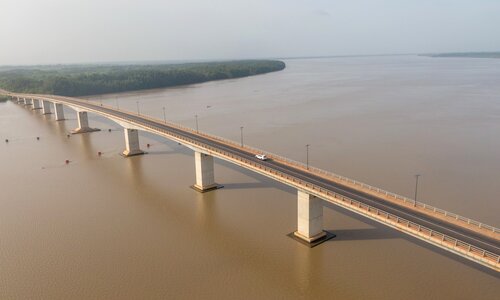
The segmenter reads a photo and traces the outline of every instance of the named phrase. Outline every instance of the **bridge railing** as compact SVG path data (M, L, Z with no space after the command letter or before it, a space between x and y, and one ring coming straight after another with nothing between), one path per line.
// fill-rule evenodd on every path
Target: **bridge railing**
M344 176L309 165L293 160L271 152L245 145L242 148L240 144L231 140L206 133L199 133L199 134L234 146L249 150L249 152L264 154L270 158L281 161L301 169L309 171L310 173L337 179L343 182L367 189L392 198L397 201L410 204L422 209L439 214L445 217L451 218L477 227L483 229L490 231L494 233L499 233L500 229L466 217L426 204L422 202L416 202L412 199L370 185Z
M185 136L145 123L141 123L140 125L151 130L162 133L168 136L172 136L178 139L220 155L250 166L261 171L291 182L298 188L304 189L324 199L340 205L341 203L346 208L370 215L378 220L391 226L396 227L413 235L430 241L435 244L451 249L455 252L466 256L476 261L479 260L498 271L499 270L500 256L462 241L400 217L350 198L311 183L302 180L298 178L265 166L261 163L243 158L242 157ZM138 121L125 117L123 119L136 123ZM232 144L238 145L230 140L221 139ZM163 123L151 118L147 118L159 123ZM266 152L253 148L258 151L264 153ZM194 132L194 130L186 128L189 131ZM339 200L334 202L331 198ZM217 139L222 138L210 136ZM327 175L331 172L325 172ZM211 136L205 134L200 135Z
M337 199L347 207L352 210L354 208L359 212L366 213L382 222L411 233L411 234L430 241L435 244L451 249L455 252L462 254L475 260L479 260L499 271L500 255L488 251L442 233L433 230L429 228L400 217L356 200L344 196L324 188L268 167L260 163L242 157L184 136L165 130L161 128L148 125L143 125L152 129L188 142L191 144L226 157L257 169L293 183L298 188L307 189L318 196L328 201L331 198ZM332 203L340 204L337 200Z
M379 209L336 193L330 190L268 167L256 161L250 160L185 136L165 129L125 117L120 117L124 120L132 122L156 132L164 134L207 150L258 170L262 173L270 174L273 177L280 178L284 181L288 181L298 188L306 190L312 194L326 200L374 218L390 226L399 228L399 229L417 237L428 240L432 243L448 248L457 253L489 266L498 271L500 262L500 255L490 252L426 227ZM337 178L344 178L350 182L379 191L381 190L359 182L320 169L314 168L315 173L319 171L330 176L333 174ZM245 147L268 155L273 158L283 160L287 162L294 163L294 161L254 148ZM233 145L238 146L235 142L206 134L200 133L200 135L208 136L215 139L222 140ZM176 127L185 129L191 132L196 132L189 128L172 124ZM148 118L160 124L164 122L148 117ZM303 168L304 164L296 162L298 166ZM460 216L453 214L458 220ZM438 210L446 214L448 213L443 210ZM405 197L399 196L403 201ZM389 193L397 197L399 195ZM471 220L467 218L462 218L465 220Z
M391 198L404 204L409 204L427 211L435 213L444 217L452 219L495 233L500 233L500 229L466 217L426 204L420 201L416 202L412 199L393 193L347 177L309 165L287 158L277 154L254 147L246 145L242 147L240 143L214 135L197 131L189 127L185 126L169 121L160 120L146 115L139 115L142 117L158 123L163 124L209 138L213 140L225 143L234 147L240 148L256 154L260 153L266 155L272 159L281 161L290 165L320 176L336 179L347 184L358 186L369 191L378 193L383 196ZM112 110L116 110L133 115L138 114L124 109L118 109L110 105L103 104L99 104L94 101L85 101L78 99L66 97L57 97L72 102L80 102L97 106L105 107ZM32 97L37 95L28 95Z

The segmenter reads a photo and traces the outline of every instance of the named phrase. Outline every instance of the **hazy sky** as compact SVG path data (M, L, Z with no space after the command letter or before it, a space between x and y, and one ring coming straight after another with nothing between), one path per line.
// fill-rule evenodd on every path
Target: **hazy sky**
M140 0L0 0L0 65L157 60L225 59L244 58L342 55L471 51L491 51L500 50L500 0Z

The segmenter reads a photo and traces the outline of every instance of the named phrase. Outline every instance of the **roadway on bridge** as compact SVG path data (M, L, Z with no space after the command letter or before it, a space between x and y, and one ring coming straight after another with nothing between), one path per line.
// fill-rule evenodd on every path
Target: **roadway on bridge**
M274 160L262 161L255 158L254 154L243 149L209 139L200 135L141 117L141 116L119 111L87 102L73 100L65 97L56 97L53 98L72 103L121 118L129 119L137 123L153 127L159 130L163 130L180 135L233 154L242 158L259 163L267 167L329 190L333 192L382 210L438 232L463 241L477 247L496 254L500 254L500 241L492 238L486 237L468 229L447 222L396 204L337 183L327 179L310 173L304 170L290 166Z

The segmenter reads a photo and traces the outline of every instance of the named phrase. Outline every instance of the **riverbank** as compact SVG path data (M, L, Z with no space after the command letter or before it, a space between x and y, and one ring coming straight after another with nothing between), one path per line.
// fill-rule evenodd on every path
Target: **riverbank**
M464 58L493 58L500 59L500 52L467 52L465 53L448 53L428 54L423 54L420 56L437 57L443 57Z
M206 82L210 81L245 77L283 70L286 66L284 62L275 60L246 60L238 61L199 63L148 65L69 65L47 66L16 67L0 71L0 87L13 92L50 94L68 96L81 96L161 88Z

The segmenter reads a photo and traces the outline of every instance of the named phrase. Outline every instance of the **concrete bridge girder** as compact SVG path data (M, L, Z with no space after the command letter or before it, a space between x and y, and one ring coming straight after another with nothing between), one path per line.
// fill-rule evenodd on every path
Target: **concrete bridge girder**
M77 106L75 106L67 104L66 105L78 113L79 112L87 112L87 110L79 107ZM56 103L58 102L53 102Z
M139 131L144 129L140 127L127 122L125 122L121 120L109 117L105 117L113 121L122 127L126 129L131 129Z
M213 155L209 152L199 148L186 144L181 144L184 146L192 150L196 153L201 153L205 155L211 156Z

